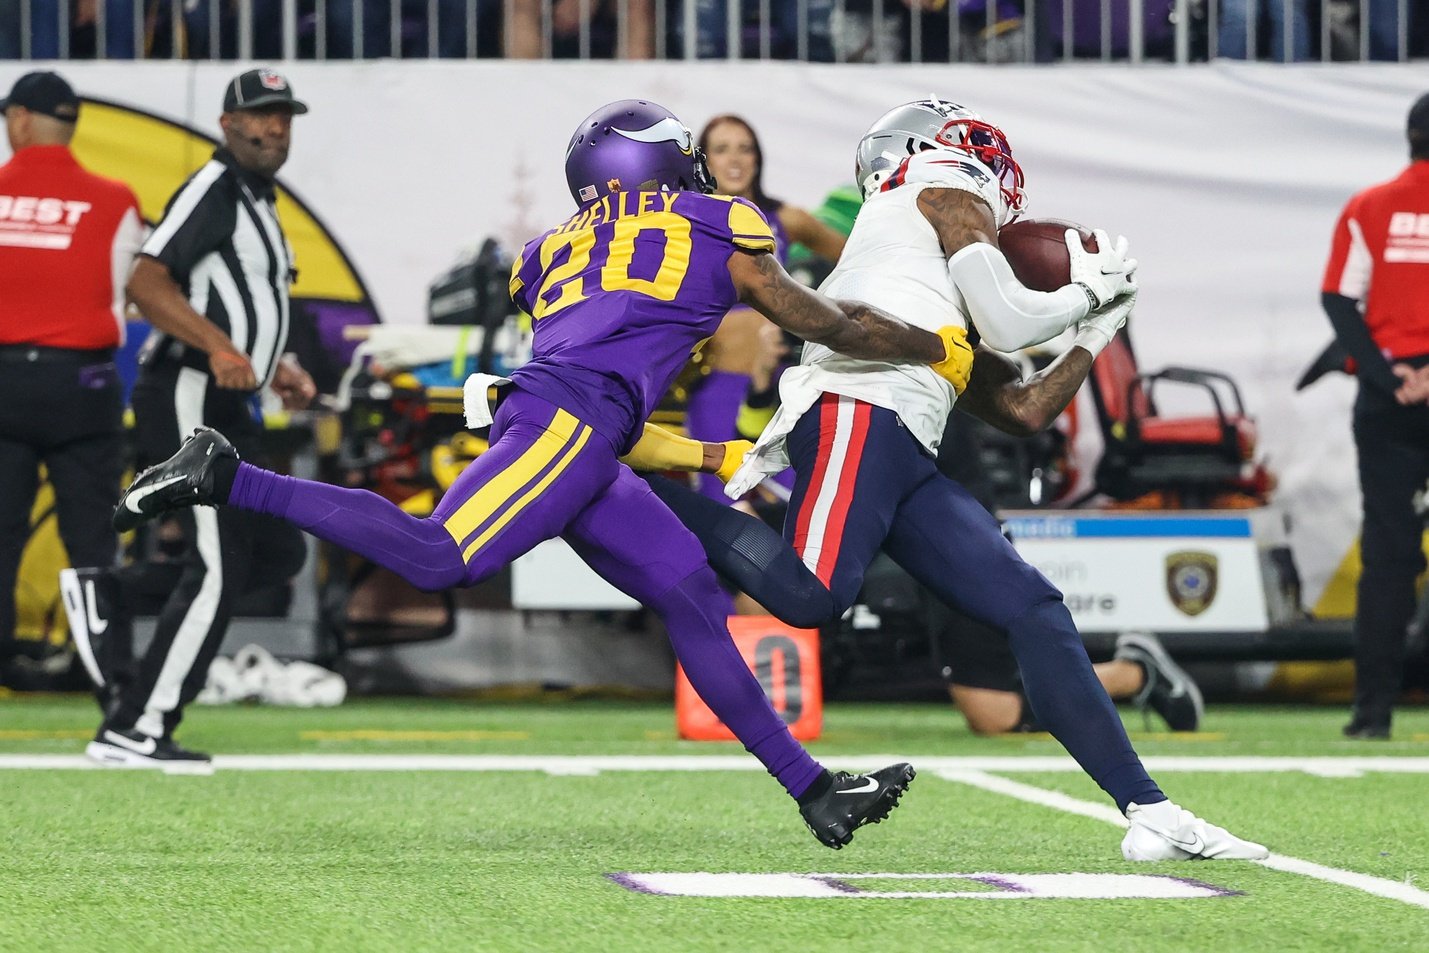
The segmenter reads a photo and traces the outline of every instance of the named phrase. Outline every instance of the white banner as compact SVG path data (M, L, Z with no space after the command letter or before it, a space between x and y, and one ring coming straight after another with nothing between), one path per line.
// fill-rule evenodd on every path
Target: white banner
M1122 513L1111 514L1049 515L1024 510L1005 514L1004 527L1020 554L1062 590L1067 605L1081 632L1118 632L1137 628L1157 632L1264 632L1269 622L1259 546L1277 541L1258 538L1253 526L1273 521L1273 515L1259 509L1223 515Z
M386 62L291 64L284 69L313 112L296 120L293 154L281 177L336 239L387 322L423 321L426 285L466 247L491 234L519 244L572 211L561 162L568 137L582 116L608 100L644 95L672 108L696 130L712 115L732 111L748 118L764 140L767 191L800 206L816 205L831 187L850 181L856 138L886 107L931 93L968 104L1005 129L1027 174L1031 216L1068 218L1129 235L1144 287L1133 333L1144 369L1174 364L1210 367L1235 377L1261 427L1262 446L1281 484L1276 501L1294 517L1293 542L1312 604L1358 531L1358 500L1349 419L1354 384L1341 376L1296 395L1292 382L1331 337L1318 305L1318 284L1335 218L1350 193L1395 174L1407 161L1403 131L1408 105L1426 87L1422 69L1396 66L1219 64L1202 67L831 66L767 63ZM216 137L223 86L242 66L223 63L55 63L81 94L140 109ZM33 65L0 64L0 90ZM203 150L188 144L190 169ZM148 216L159 211L141 190ZM134 172L152 181L154 167Z

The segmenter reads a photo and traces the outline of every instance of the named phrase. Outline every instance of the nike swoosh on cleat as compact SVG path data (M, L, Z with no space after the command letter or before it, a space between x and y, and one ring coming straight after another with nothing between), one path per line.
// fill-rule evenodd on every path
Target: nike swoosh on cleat
M125 498L125 506L135 514L145 515L139 505L142 500L151 494L167 486L185 479L185 475L178 475L156 483L150 486L131 491Z
M143 744L137 743L130 739L115 732L106 730L105 739L109 743L141 755L151 755L155 753L157 745L155 739L149 736Z
M1205 842L1198 836L1197 836L1188 841L1182 841L1175 838L1168 834L1164 834L1165 839L1173 845L1193 855L1198 855L1204 852L1205 848Z
M869 777L864 779L864 784L858 787L843 789L836 793L847 794L866 793L878 789L879 783L875 778Z

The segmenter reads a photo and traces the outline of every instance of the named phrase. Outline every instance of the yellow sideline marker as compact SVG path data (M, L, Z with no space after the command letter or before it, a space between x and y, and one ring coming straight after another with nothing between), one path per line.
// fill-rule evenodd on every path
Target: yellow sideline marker
M0 740L12 740L87 739L93 737L94 732L90 730L78 729L54 730L22 729L0 729Z
M354 730L306 731L300 732L300 739L315 741L393 741L406 742L429 741L459 741L528 740L531 734L526 731L456 730L403 730L358 729Z

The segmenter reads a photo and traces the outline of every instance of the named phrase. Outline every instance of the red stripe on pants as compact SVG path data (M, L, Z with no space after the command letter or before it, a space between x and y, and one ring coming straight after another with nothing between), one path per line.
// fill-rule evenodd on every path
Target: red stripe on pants
M816 507L818 491L822 484L832 452L835 435L838 401L838 395L825 394L820 397L820 428L819 445L814 467L797 520L793 547L802 559L807 548L811 517Z
M866 403L845 397L840 399L853 404L854 413L835 498L829 512L823 545L815 574L826 587L830 587L838 556L848 513L850 509L863 449L868 434L872 406Z

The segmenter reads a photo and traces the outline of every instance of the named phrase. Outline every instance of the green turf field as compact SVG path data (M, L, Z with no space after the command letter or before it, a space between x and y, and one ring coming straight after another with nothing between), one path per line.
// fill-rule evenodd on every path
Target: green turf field
M147 771L73 770L96 715L86 698L0 698L0 780L7 797L0 898L0 950L167 950L822 951L827 949L1057 951L1429 951L1429 710L1403 712L1392 743L1348 742L1337 737L1345 713L1332 709L1213 708L1201 736L1142 735L1140 718L1129 720L1137 745L1172 798L1287 858L1279 867L1246 862L1134 865L1119 859L1120 830L1099 816L1111 803L1082 774L1061 769L1059 746L1045 738L975 739L941 706L833 705L814 753L833 766L867 767L900 757L920 765L920 777L888 823L865 829L840 853L823 848L805 831L792 803L737 745L678 742L669 704L594 702L504 704L452 701L361 701L324 711L193 708L180 739L221 756L213 776L169 776ZM1079 874L1175 876L1133 882L1202 896L1118 899L1038 897L1047 879L1015 895L1004 883L1031 874ZM694 873L851 875L831 881L800 877L701 881L743 894L794 887L820 896L669 896L637 892L622 884L686 884L609 875ZM1116 892L1132 881L1081 879L1078 889ZM718 770L691 770L690 758L714 758ZM955 874L1000 874L999 880L969 880ZM334 762L339 755L395 757Z

